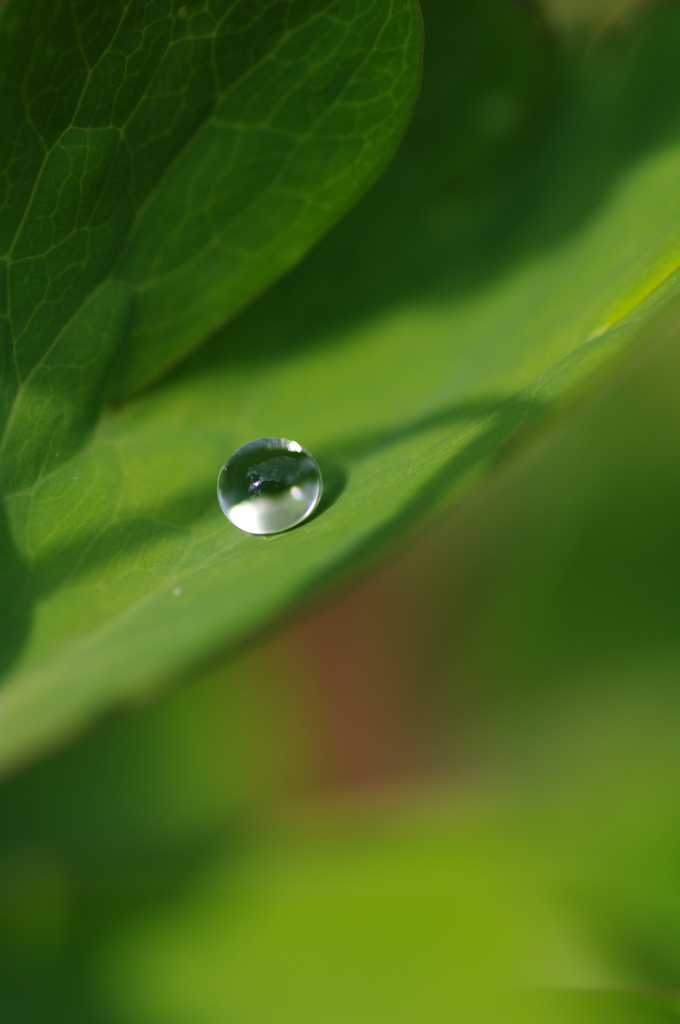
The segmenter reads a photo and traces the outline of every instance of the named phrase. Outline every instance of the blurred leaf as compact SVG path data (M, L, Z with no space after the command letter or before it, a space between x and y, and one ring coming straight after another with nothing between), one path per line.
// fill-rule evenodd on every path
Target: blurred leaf
M13 1024L101 1024L112 1019L97 990L97 958L119 929L154 908L173 905L209 865L243 857L254 841L249 826L254 806L268 802L297 778L301 747L299 712L286 684L285 672L271 681L256 658L248 657L235 669L222 669L130 715L119 715L89 736L1 783L0 797L0 1006Z
M609 28L628 21L651 4L655 0L538 0L539 5L550 22L563 29L575 26L591 26L597 29Z
M273 836L241 856L201 871L186 894L157 910L139 913L103 942L93 975L99 1000L116 1021L144 1024L216 1024L229 1016L248 1024L271 1021L337 1024L350 1020L368 1024L383 1016L404 1024L421 1017L434 1024L463 1021L473 1024L495 1024L499 1020L524 1024L664 1024L678 1019L677 998L671 993L555 988L549 975L564 962L589 964L588 954L545 892L544 867L532 849L522 851L500 815L489 823L480 805L469 815L441 806L413 815L403 808L399 814L341 818L325 830L312 818L289 835Z
M156 914L141 915L101 950L100 997L122 1021L211 1024L227 1017L254 1024L276 1018L284 1022L371 1022L384 1017L405 1024L418 1016L437 1024L452 1020L491 1021L500 1010L508 1021L542 1020L523 1006L520 1016L506 987L522 959L529 929L536 924L519 894L521 882L510 886L484 863L485 855L472 837L422 821L415 837L406 824L349 822L339 829L271 839L238 861L214 866L195 881L187 896ZM511 954L507 928L516 936Z
M680 87L676 72L680 16L671 4L640 35L587 50L552 50L532 19L504 0L475 5L430 0L425 11L430 40L423 98L404 148L381 184L309 259L169 378L105 418L88 446L60 467L54 451L43 478L8 495L9 528L29 577L34 608L24 611L26 641L0 696L0 763L14 764L73 730L103 708L156 686L248 635L304 592L375 548L377 541L445 503L484 468L522 427L653 322L661 300L674 293L680 253ZM278 538L255 538L236 533L222 517L213 495L219 465L237 444L268 433L292 437L314 450L327 477L327 501L313 521Z

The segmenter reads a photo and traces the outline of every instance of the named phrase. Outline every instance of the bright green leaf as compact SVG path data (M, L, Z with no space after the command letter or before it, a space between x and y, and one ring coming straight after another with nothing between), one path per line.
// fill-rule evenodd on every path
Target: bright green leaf
M14 488L8 498L8 527L17 549L11 572L28 578L33 609L14 603L25 637L0 697L0 741L3 763L10 766L83 724L102 709L156 687L241 640L301 595L374 548L377 541L459 493L527 422L551 405L653 320L661 300L673 294L680 255L680 90L676 70L680 17L670 4L638 36L591 48L558 50L520 10L502 0L472 6L431 0L425 10L429 43L423 100L404 148L381 184L302 265L162 383L104 417L89 445L67 459L54 449L35 483ZM223 518L213 495L218 468L235 445L267 433L292 437L314 451L327 477L327 501L313 520L288 534L260 539L239 534ZM154 350L150 317L147 333L132 334L141 359ZM171 236L152 259L170 261L177 250ZM134 261L119 266L138 267L145 251L141 240Z

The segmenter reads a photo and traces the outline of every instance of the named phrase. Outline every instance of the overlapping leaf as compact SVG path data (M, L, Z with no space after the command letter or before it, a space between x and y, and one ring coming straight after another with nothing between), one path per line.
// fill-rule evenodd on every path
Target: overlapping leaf
M95 15L89 3L34 3L10 5L3 19L2 211L0 243L7 288L3 327L4 393L3 479L7 488L27 484L52 465L49 437L63 459L79 438L70 420L85 387L93 393L105 372L110 392L135 388L163 370L293 262L363 190L394 147L412 103L418 76L418 26L412 3L378 2L360 7L342 0L274 0L255 4L224 0L194 0L186 4L121 0ZM36 432L29 425L37 411L41 422ZM54 402L41 403L45 392L55 394Z

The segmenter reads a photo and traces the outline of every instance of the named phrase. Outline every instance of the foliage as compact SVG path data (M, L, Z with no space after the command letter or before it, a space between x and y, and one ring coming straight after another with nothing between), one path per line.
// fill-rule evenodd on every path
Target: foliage
M199 4L138 26L135 5L96 30L84 19L79 46L105 49L94 78L76 70L67 21L30 23L30 30L55 56L32 65L16 41L27 9L9 6L4 19L14 97L8 141L35 130L17 91L28 74L37 98L65 60L76 99L53 109L36 100L41 117L62 121L28 206L29 168L17 168L11 198L17 237L11 265L12 331L19 336L4 379L17 381L3 444L8 532L15 549L8 601L17 618L15 658L0 699L3 763L19 761L116 702L157 686L253 632L300 595L376 546L378 539L459 491L531 416L547 407L641 327L664 291L673 290L678 248L675 42L680 26L672 5L631 38L588 47L547 42L535 21L504 1L486 6L431 4L429 70L419 111L399 158L380 186L312 257L161 382L110 410L86 439L112 376L107 362L115 349L117 395L146 382L292 261L368 181L393 145L416 89L418 36L414 10L399 3L346 9L351 31L323 5L294 5L300 24L285 27L286 4L267 7L251 27L233 13L220 26L215 59L231 69L233 42L255 62L241 85L217 78L224 95L209 117L204 49L213 37L213 7ZM292 436L317 454L329 484L325 509L303 529L267 541L234 534L214 502L214 471L237 443L266 434ZM293 47L312 77L308 93L298 66L261 57L275 46ZM110 119L129 120L134 155L123 157ZM114 67L127 51L136 55L129 84L121 88ZM21 149L36 176L43 153L37 140ZM283 104L278 74L290 74L297 87ZM299 136L309 148L299 163L286 156ZM173 126L172 138L144 127L149 119ZM368 63L359 54L355 25L365 34ZM344 102L348 60L357 71ZM321 117L321 137L306 132ZM302 46L308 30L319 50Z
M195 683L7 780L0 791L0 991L4 1012L18 1024L187 1024L404 1020L586 1024L659 1024L677 1019L677 482L677 358L671 353L592 409L530 469L486 492L450 541L436 532L407 618L424 611L446 638L442 678L417 677L424 691L442 684L438 739L459 756L461 718L482 763L464 769L458 790L386 808L281 811L298 778L313 775L296 687L314 656L300 645L247 653L200 678L199 665L224 653L399 532L443 509L633 337L641 349L676 337L680 146L679 14L671 3L610 34L583 35L585 3L545 3L574 32L555 36L530 8L502 0L427 0L424 90L405 141L380 182L300 264L268 289L363 191L394 150L419 84L420 22L411 2L331 0L165 3L10 2L2 20L6 218L9 246L3 480L6 496L2 597L11 636L0 698L0 766L6 771L61 741L106 709L143 698L175 678ZM296 437L320 458L328 488L320 513L301 528L271 539L237 535L217 510L215 472L235 444L268 432Z
M25 161L10 177L8 231L18 234L10 265L11 313L5 377L8 394L4 455L8 540L7 603L15 616L13 662L0 701L2 759L8 766L75 728L101 709L166 681L249 634L304 592L375 546L380 537L462 487L533 413L545 407L634 332L674 273L678 257L673 59L678 17L671 7L636 38L586 50L547 43L533 19L502 2L486 6L431 4L430 74L409 139L383 183L307 262L163 381L108 411L90 436L107 388L120 395L148 380L293 260L369 180L392 148L416 88L418 36L414 10L402 4L356 6L294 5L299 22L286 27L286 4L269 5L249 24L235 7L214 36L216 9L199 2L162 17L156 5L132 5L95 29L80 7L81 24L11 4L4 15L9 123L4 135ZM273 541L234 535L213 500L215 469L236 444L266 433L295 437L318 454L330 485L325 509L313 522ZM218 78L205 84L206 48L215 37ZM41 97L53 75L64 84L54 111ZM289 75L295 88L283 102L280 75ZM116 125L128 121L123 148ZM118 80L127 59L130 79Z

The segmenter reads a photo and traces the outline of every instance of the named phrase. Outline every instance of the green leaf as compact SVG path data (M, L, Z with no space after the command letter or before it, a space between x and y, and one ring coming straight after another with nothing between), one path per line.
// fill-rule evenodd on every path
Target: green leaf
M557 50L528 15L502 0L464 6L430 0L425 9L429 43L423 99L404 149L380 185L302 265L160 384L105 416L88 445L70 456L52 446L34 483L15 485L7 499L8 531L16 547L12 580L25 575L32 608L15 598L17 651L0 698L0 764L9 767L69 734L106 708L163 684L242 640L306 592L374 549L377 542L461 493L516 435L635 335L659 329L656 310L674 293L680 254L680 88L675 70L680 18L673 4L661 10L639 35L583 50L573 43ZM294 437L318 456L327 481L327 498L316 518L288 534L259 539L238 533L223 518L213 495L217 471L234 446L270 434ZM124 324L127 291L137 283L130 272L116 285L117 323ZM155 351L150 318L146 332L132 334L140 362ZM89 325L115 294L105 290L82 314ZM155 259L171 258L169 252L158 241Z
M410 112L419 85L421 32L416 0L271 0L261 3L226 0L117 0L95 14L87 0L11 2L3 14L0 47L3 105L0 115L0 277L0 479L5 496L39 485L83 447L109 396L120 396L158 375L290 266L370 184L394 150ZM23 642L22 623L35 596L31 553L9 535L3 518L0 528L6 554L2 605L7 607L9 641L2 660L11 659Z

